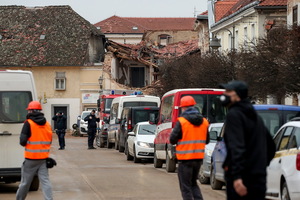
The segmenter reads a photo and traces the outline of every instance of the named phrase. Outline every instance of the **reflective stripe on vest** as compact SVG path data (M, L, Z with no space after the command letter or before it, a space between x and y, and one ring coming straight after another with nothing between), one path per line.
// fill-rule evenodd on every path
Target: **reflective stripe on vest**
M176 156L178 160L186 160L199 159L203 159L204 157L205 148L207 136L207 132L209 124L207 120L203 117L203 122L200 126L196 126L189 122L189 121L182 117L178 118L178 119L181 125L182 135L182 139L178 141L177 145L176 146Z
M33 121L29 119L30 120L27 120L30 125L31 137L29 138L25 147L25 158L32 159L44 159L49 157L51 142L52 144L52 130L50 125L47 121L44 125L39 125L37 124Z

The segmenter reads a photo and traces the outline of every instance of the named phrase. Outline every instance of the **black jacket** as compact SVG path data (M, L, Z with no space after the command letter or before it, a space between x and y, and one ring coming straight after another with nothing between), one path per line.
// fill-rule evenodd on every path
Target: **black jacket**
M84 118L84 121L88 121L88 129L93 129L97 128L97 123L95 122L100 122L100 120L98 117L97 119L95 115L91 115L91 114L89 115ZM92 119L89 118L91 117Z
M25 122L22 129L20 136L20 145L24 146L26 145L28 140L31 136L31 132L30 125L28 121L25 121ZM43 113L39 113L38 112L34 113L30 113L27 115L27 119L29 119L33 120L36 124L40 125L44 125L46 122L46 118L45 118Z
M57 122L57 128L58 130L62 130L66 129L66 119L67 119L65 115L59 115L61 116L54 115L56 116L52 117L52 121L53 120Z
M188 120L188 121L194 125L199 126L203 123L203 118L197 109L193 107L189 107L185 112L181 114L181 117L183 117ZM177 144L177 143L181 138L182 140L182 132L181 125L179 121L177 121L170 136L170 143L173 144ZM207 131L207 139L206 144L210 143L209 142L209 134Z
M275 145L271 136L268 130L265 126L260 116L257 114L249 100L243 100L236 103L229 108L229 111L226 117L224 133L224 139L227 150L227 155L223 165L224 168L229 168L225 176L234 180L245 177L248 177L254 175L261 175L266 176L266 168L269 164L275 153Z

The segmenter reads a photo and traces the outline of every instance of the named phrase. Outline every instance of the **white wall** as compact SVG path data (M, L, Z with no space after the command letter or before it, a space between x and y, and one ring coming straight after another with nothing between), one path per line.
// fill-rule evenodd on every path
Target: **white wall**
M80 102L80 98L55 98L51 99L47 99L47 103L46 104L42 104L43 112L44 113L47 120L51 125L53 128L54 121L53 123L52 117L56 114L54 113L53 112L53 106L68 106L68 115L67 113L68 120L67 129L72 129L72 125L77 122L77 116L81 114L81 108L80 110L81 105Z

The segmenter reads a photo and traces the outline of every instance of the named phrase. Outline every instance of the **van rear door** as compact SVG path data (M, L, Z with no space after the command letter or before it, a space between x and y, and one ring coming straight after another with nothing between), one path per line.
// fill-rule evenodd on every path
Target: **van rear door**
M26 109L29 102L36 99L36 95L33 77L31 72L19 71L1 71L0 74L0 159L0 177L11 175L17 175L13 173L19 173L22 163L24 159L24 148L19 145L19 140L20 134L23 124L26 119L27 112Z

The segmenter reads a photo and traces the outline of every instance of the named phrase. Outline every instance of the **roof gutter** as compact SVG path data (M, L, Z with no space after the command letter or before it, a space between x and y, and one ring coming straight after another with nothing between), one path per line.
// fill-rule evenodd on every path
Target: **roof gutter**
M213 28L226 21L236 16L244 11L248 9L256 6L261 2L258 1L254 1L256 2L253 2L245 6L236 12L222 19L216 23L211 26L211 28Z
M258 6L254 8L257 9L262 9L266 10L281 9L287 9L287 6Z

